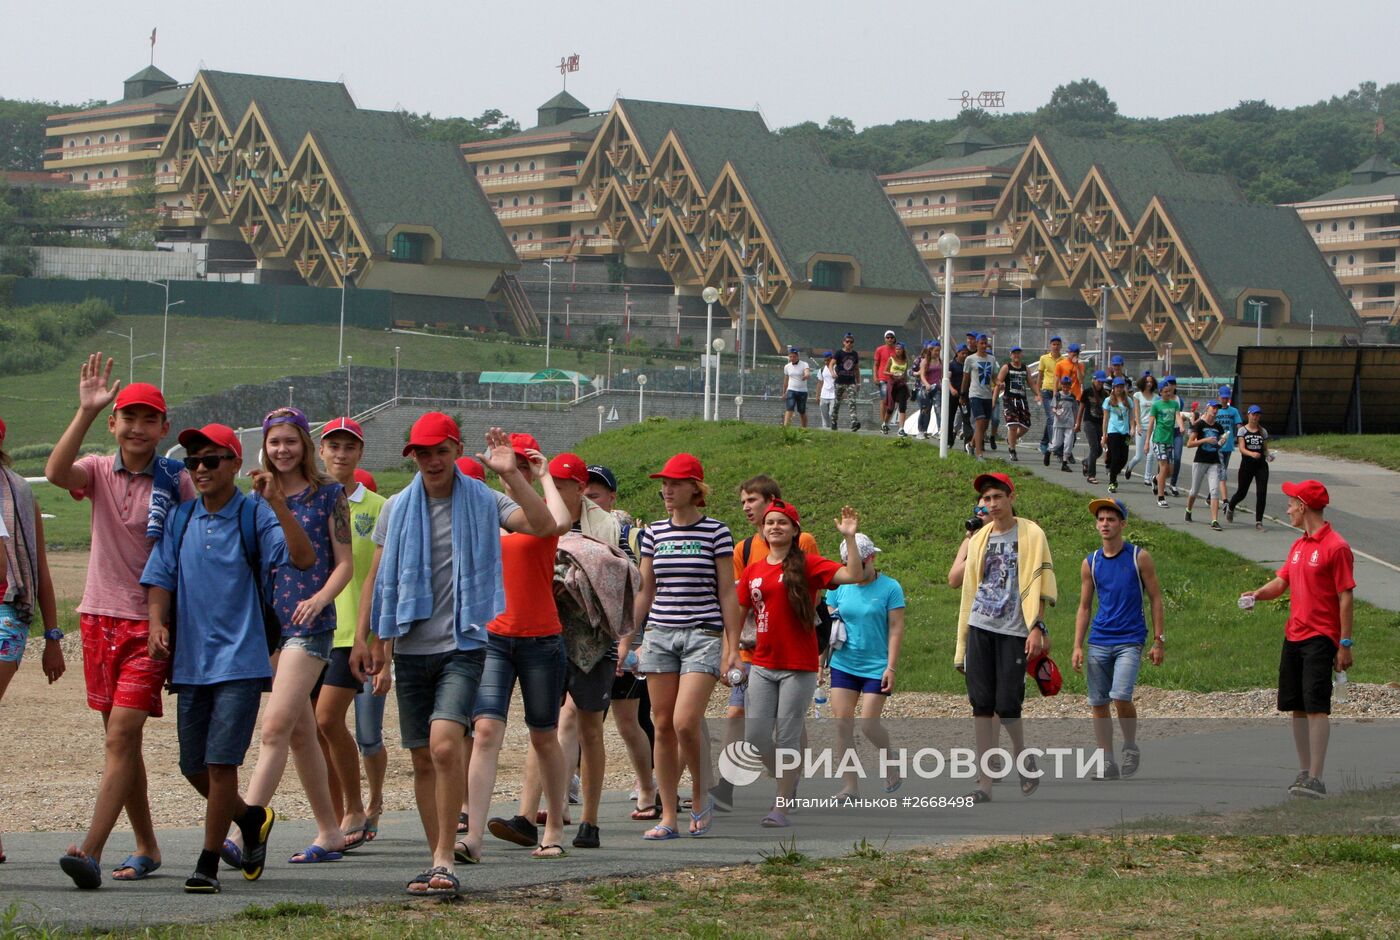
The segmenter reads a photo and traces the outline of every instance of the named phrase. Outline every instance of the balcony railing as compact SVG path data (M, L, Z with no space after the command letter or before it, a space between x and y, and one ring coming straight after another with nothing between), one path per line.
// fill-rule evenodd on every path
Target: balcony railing
M117 142L69 147L46 148L45 153L47 159L72 159L147 151L158 149L159 144L164 140L162 136Z
M1010 247L1015 240L1011 234L991 234L989 235L976 235L960 236L960 240L964 248L995 248ZM916 245L921 254L933 254L941 256L939 253L936 240L917 240Z
M478 172L476 175L479 182L484 188L527 182L545 182L553 179L556 185L563 178L576 179L579 167L575 166L570 167L544 168L531 171L522 171L486 174Z
M942 217L981 211L990 212L995 206L998 200L958 200L936 205L897 206L896 210L900 217L907 219L929 217Z
M1386 228L1375 228L1344 232L1320 234L1314 234L1314 240L1317 245L1361 242L1366 241L1400 238L1400 227L1388 227Z
M563 213L589 213L593 211L592 205L586 200L547 203L543 203L532 206L510 206L498 207L494 209L498 219L504 220L536 217L548 214Z
M1383 262L1383 263L1342 266L1333 268L1334 274L1338 278L1373 276L1381 276L1393 274L1400 275L1400 265L1395 262Z

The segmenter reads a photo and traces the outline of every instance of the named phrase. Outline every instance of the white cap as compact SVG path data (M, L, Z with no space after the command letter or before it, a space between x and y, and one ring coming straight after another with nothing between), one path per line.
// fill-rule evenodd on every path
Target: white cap
M858 551L862 560L868 559L882 550L876 546L870 538L863 533L859 533L855 536ZM844 564L848 560L847 542L843 539L840 550L841 559Z
M897 334L892 330L886 330L884 334L887 337L893 337Z

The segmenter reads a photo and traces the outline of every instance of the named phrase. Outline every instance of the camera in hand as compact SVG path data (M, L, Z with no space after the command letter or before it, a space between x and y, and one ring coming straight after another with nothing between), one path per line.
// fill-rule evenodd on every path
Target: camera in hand
M979 530L989 521L988 514L988 510L984 507L979 505L975 509L972 517L966 520L964 524L966 531L970 534Z

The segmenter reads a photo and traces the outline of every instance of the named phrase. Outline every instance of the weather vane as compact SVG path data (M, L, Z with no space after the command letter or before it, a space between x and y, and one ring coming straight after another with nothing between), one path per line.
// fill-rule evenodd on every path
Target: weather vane
M580 68L580 57L576 52L567 57L561 57L558 68L563 77L564 89L567 90L567 74L571 72L577 72Z
M960 102L964 110L972 108L1005 108L1005 91L982 91L974 95L965 89L959 97L950 98L946 100Z

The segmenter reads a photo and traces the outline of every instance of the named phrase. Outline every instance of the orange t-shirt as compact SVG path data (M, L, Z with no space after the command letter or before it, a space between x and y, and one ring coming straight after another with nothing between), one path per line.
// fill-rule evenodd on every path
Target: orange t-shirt
M1055 363L1055 389L1058 390L1062 384L1060 379L1068 374L1072 379L1072 392L1076 400L1082 398L1082 391L1081 378L1082 374L1081 363L1072 360L1066 356Z
M519 532L501 536L503 579L506 598L506 610L487 625L488 631L499 635L518 637L539 637L562 633L552 587L558 536L539 537Z
M732 556L736 589L746 567L754 562L766 560L769 551L767 541L758 533L747 539L736 541L733 556ZM798 538L798 547L809 556L818 555L818 548L815 538L809 532L801 531ZM740 650L741 659L747 663L752 661L753 650Z

